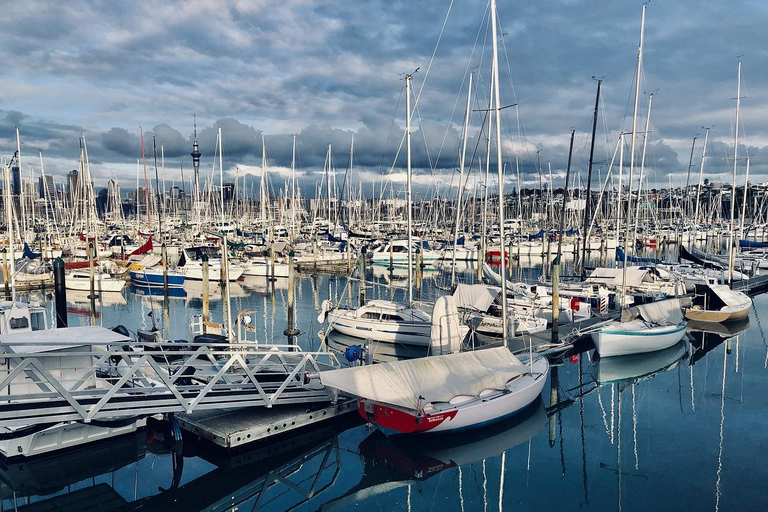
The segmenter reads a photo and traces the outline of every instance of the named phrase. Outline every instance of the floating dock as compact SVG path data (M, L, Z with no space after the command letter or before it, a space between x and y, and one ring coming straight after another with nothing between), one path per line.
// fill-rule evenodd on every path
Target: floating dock
M192 414L177 415L179 426L184 430L197 435L223 448L231 449L259 441L342 416L357 411L357 399L350 397L341 398L334 404L287 405L273 407L268 409L264 407L232 410L202 411Z

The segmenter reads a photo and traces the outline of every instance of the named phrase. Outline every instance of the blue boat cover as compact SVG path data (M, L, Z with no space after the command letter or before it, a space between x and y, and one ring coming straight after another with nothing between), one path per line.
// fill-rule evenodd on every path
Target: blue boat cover
M627 256L626 262L637 263L642 263L661 264L663 261L653 258L643 258L635 256ZM625 255L623 250L621 247L617 247L615 260L623 262Z

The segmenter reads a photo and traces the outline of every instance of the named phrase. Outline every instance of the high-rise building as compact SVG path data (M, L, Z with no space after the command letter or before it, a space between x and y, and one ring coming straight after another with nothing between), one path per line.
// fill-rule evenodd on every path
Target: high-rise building
M67 195L71 205L77 196L77 192L79 187L79 174L77 170L73 170L68 173L67 180Z
M19 167L17 162L11 169L11 191L12 195L17 196L21 195L21 176Z
M38 191L39 197L51 201L55 200L56 196L56 190L53 175L46 175L43 177L42 175L38 180Z

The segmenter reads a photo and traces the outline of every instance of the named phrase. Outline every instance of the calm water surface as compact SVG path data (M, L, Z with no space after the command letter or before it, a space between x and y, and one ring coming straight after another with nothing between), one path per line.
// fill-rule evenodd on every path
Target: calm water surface
M173 456L161 428L65 454L24 461L0 461L0 492L2 510L222 510L325 511L336 510L493 511L510 510L768 510L768 435L768 345L766 341L768 295L756 297L749 321L718 333L690 332L681 344L658 354L598 362L590 351L555 365L541 399L517 418L490 428L455 436L411 438L370 430L355 421L318 427L296 439L250 449L230 457L185 438L183 457ZM168 339L189 338L189 320L202 309L199 284L166 301L129 287L119 298L103 298L94 321L107 327L122 323L131 330L151 327L150 311ZM273 290L264 280L250 279L232 286L232 312L249 309L260 340L281 340L286 326L286 287L279 282ZM297 283L297 327L303 330L298 342L306 349L318 348L316 311L323 298L355 303L359 286L341 277L302 277ZM368 287L368 298L404 298L404 279L377 268L367 278L382 285ZM91 323L88 299L68 293L70 326ZM443 273L425 273L423 298L433 298L447 282ZM221 320L224 306L218 293L211 303L212 320ZM32 296L50 306L50 298L39 294Z

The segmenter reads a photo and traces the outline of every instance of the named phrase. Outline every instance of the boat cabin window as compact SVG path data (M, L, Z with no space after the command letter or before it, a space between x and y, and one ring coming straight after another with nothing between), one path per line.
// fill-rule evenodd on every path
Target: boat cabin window
M33 312L30 314L31 324L31 328L33 331L42 330L46 329L45 312L41 311L39 312Z
M391 314L382 314L382 320L387 321L402 322L403 320L400 316Z
M9 325L10 329L14 330L19 329L25 329L29 327L29 320L25 317L21 317L13 318L13 317L9 319Z
M396 253L402 253L407 252L407 247L399 246L394 246L393 248L393 252Z
M379 318L379 313L377 312L365 312L361 317L361 318L378 320Z

